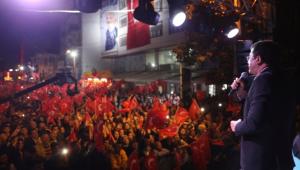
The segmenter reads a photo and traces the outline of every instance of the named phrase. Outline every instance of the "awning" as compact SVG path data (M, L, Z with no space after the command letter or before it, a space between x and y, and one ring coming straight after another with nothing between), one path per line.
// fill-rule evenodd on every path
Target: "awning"
M179 83L180 81L180 77L179 70L177 71L151 71L145 72L147 71L141 72L131 72L116 74L112 75L113 79L118 80L123 80L140 84L144 84L149 83L153 81L160 80L164 80L170 83ZM201 78L203 74L203 71L202 73L196 72L192 72L192 80L202 79Z
M112 77L116 80L126 80L124 81L139 83L144 84L149 83L153 81L160 80L164 80L170 82L179 82L179 70L178 72L172 71L149 71L147 72L131 72L118 74L114 74Z

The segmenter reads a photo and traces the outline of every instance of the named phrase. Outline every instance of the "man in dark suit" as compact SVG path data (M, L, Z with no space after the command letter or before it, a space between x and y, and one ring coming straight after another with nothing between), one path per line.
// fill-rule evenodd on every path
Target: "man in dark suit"
M279 68L279 58L280 52L276 43L267 40L254 43L251 47L251 50L248 59L249 73L254 75L255 77L248 92L243 91L245 84L237 77L231 85L232 89L237 89L237 96L242 99L243 97L247 98L245 100L243 112L243 119L235 120L231 120L230 125L232 130L236 135L241 136L241 157L240 161L242 170L292 170L294 163L291 153L292 143L293 119L293 101L288 92L291 88L286 87L288 83L283 79L285 77Z

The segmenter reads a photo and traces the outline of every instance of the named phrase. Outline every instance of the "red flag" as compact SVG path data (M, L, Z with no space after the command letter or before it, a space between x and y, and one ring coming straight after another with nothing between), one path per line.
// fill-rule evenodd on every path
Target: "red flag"
M211 153L210 142L209 138L208 133L204 133L198 138L197 142L200 147L201 145L201 151L202 149L205 159L206 163L208 163L210 161L211 157Z
M160 111L158 112L161 117L165 119L168 114L169 114L169 110L167 106L167 102L164 102L164 103L160 105Z
M94 112L95 114L96 109L96 105L94 101L95 100L93 100L90 98L88 98L86 102L86 106L85 104L87 110L90 112Z
M139 160L138 153L135 151L133 151L129 157L128 162L128 170L140 170Z
M75 131L76 130L72 129L70 134L67 138L69 142L73 142L77 140L77 136Z
M149 155L148 154L145 158L145 162L144 160L146 170L157 170L158 168L157 169L157 164L156 157L153 152L150 152Z
M224 143L222 139L215 139L213 140L212 141L212 145L223 146L224 146Z
M44 102L42 102L41 107L42 112L45 113L49 110L50 107L49 106L46 101L48 100L44 100Z
M159 133L160 137L164 138L167 137L172 137L176 136L179 128L178 125L174 124L170 125L169 127L159 130Z
M74 97L73 95L73 100L76 104L80 105L83 101L83 98L84 94L85 93L81 92L80 93L75 95Z
M120 109L119 108L118 113L124 114L130 112L130 109L126 108L122 108L124 109Z
M154 98L153 99L153 104L152 108L150 112L150 114L154 114L156 116L161 118L162 119L166 119L166 117L169 113L169 110L167 106L167 102L166 102L162 104L160 102L158 98L156 97Z
M146 124L146 128L149 129L156 128L161 129L165 127L166 119L162 119L159 117L155 115L150 113L147 118Z
M182 107L178 107L178 108L174 116L175 121L176 122L174 123L179 125L185 121L189 116L189 112L185 109Z
M143 94L144 92L144 86L135 86L133 90L135 94Z
M206 167L206 163L205 156L202 150L201 151L201 147L200 144L196 141L192 143L191 142L192 158L192 162L194 166L197 170L204 170L208 169Z
M84 117L85 123L85 125L88 126L92 126L93 124L90 114L87 112L85 114L85 119Z
M95 146L98 151L102 151L104 150L104 146L103 131L103 125L104 123L103 119L100 119L97 124L95 128L94 129L94 136Z
M192 99L192 102L189 108L189 113L192 120L196 120L198 117L198 115L197 115L200 110L200 108L196 100L194 99Z
M33 72L32 74L33 80L39 80L40 78L40 74L37 72Z
M85 115L84 121L85 119L85 125L88 129L89 135L89 139L91 139L92 141L94 133L94 128L92 119L89 114L90 113L86 112Z
M139 104L136 98L137 97L132 96L134 97L130 97L126 100L122 102L123 109L119 110L119 112L129 112L133 110L134 109L138 108L139 106Z
M205 92L201 90L197 90L196 95L198 101L203 101L205 98Z
M130 101L128 100L126 100L122 102L122 106L125 108L129 108L130 104Z
M153 106L151 110L149 112L147 119L147 124L146 124L148 129L151 128L155 127L160 129L164 127L167 121L167 116L169 113L169 109L167 107L165 103L164 104L160 104L159 100L156 98L154 98L153 101Z
M139 105L139 104L135 96L131 97L131 98L129 102L129 107L131 110L136 109Z
M133 2L132 4L132 0L127 0L128 8L129 12L128 13L128 22L127 41L127 49L130 49L143 46L149 44L150 42L150 32L149 25L143 23L134 19L133 13L131 10L131 9L135 9L138 5L138 0L133 0Z
M181 162L183 161L183 157L179 152L179 150L175 150L175 165L174 170L181 170Z
M8 109L9 107L9 102L5 102L7 103L0 104L0 113L2 113Z
M62 84L64 85L60 87L60 91L63 96L67 96L67 91L69 87L70 89L70 85L68 84Z
M65 97L60 101L59 106L59 108L61 112L61 113L65 114L67 113L71 113L72 111L72 105L73 107L72 101L69 97Z
M227 105L226 110L228 112L236 113L240 113L241 107L241 105L236 103L229 102Z
M153 98L153 103L152 110L155 111L159 110L160 108L160 102L158 98L156 97Z
M111 100L107 99L107 96L106 95L102 97L101 96L102 104L101 106L104 113L110 112L117 109L116 108L114 105L113 105Z

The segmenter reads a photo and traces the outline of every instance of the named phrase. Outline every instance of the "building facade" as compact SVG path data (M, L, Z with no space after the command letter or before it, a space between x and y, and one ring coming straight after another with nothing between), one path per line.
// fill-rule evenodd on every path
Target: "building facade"
M44 80L48 79L52 77L56 74L58 70L64 66L64 60L62 56L56 54L44 53L40 53L31 57L31 61L32 65L37 67L36 73L39 75L40 80Z
M138 0L122 0L118 1L112 0L101 0L101 8L98 12L92 13L82 13L81 24L82 34L81 59L81 67L82 73L90 71L93 69L102 70L110 70L113 74L113 78L118 79L122 79L138 83L148 83L154 80L161 79L168 81L171 85L170 86L178 85L180 80L179 64L173 51L178 44L184 43L188 43L189 39L186 35L186 31L184 27L177 28L172 26L170 22L168 1L156 0L152 1L155 11L160 14L160 22L156 25L149 25L141 23L133 17L133 11L138 5ZM252 32L248 30L249 21L254 22L256 17L246 15L241 23L241 28L245 33L243 39L249 39L248 35L253 37L257 36L266 37L255 33L260 31L271 38L272 29L271 3L255 5L254 9L245 9L246 12L262 13L260 17L262 21L258 28ZM222 60L215 55L209 56L210 60L200 65L195 64L195 66L191 67L193 84L199 84L202 89L206 88L206 80L201 78L201 74L220 67ZM198 26L198 32L204 36L210 36L209 28L203 23ZM212 51L223 51L222 47L212 47ZM234 41L227 41L233 47L235 43ZM232 59L236 60L234 52L232 49Z

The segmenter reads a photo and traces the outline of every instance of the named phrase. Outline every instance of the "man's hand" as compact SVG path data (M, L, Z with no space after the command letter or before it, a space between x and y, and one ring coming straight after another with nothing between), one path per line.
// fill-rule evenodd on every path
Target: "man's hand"
M247 91L245 91L245 83L239 78L235 78L231 85L230 84L231 88L231 89L236 90L237 90L236 92L236 96L237 96L239 100L241 100L245 99L247 95Z
M236 126L240 121L241 123L241 119L237 119L239 120L233 120L230 122L230 126L232 131L235 132L236 128Z
M230 86L231 86L231 89L236 90L238 88L239 88L241 82L242 84L242 81L238 78L236 77Z

